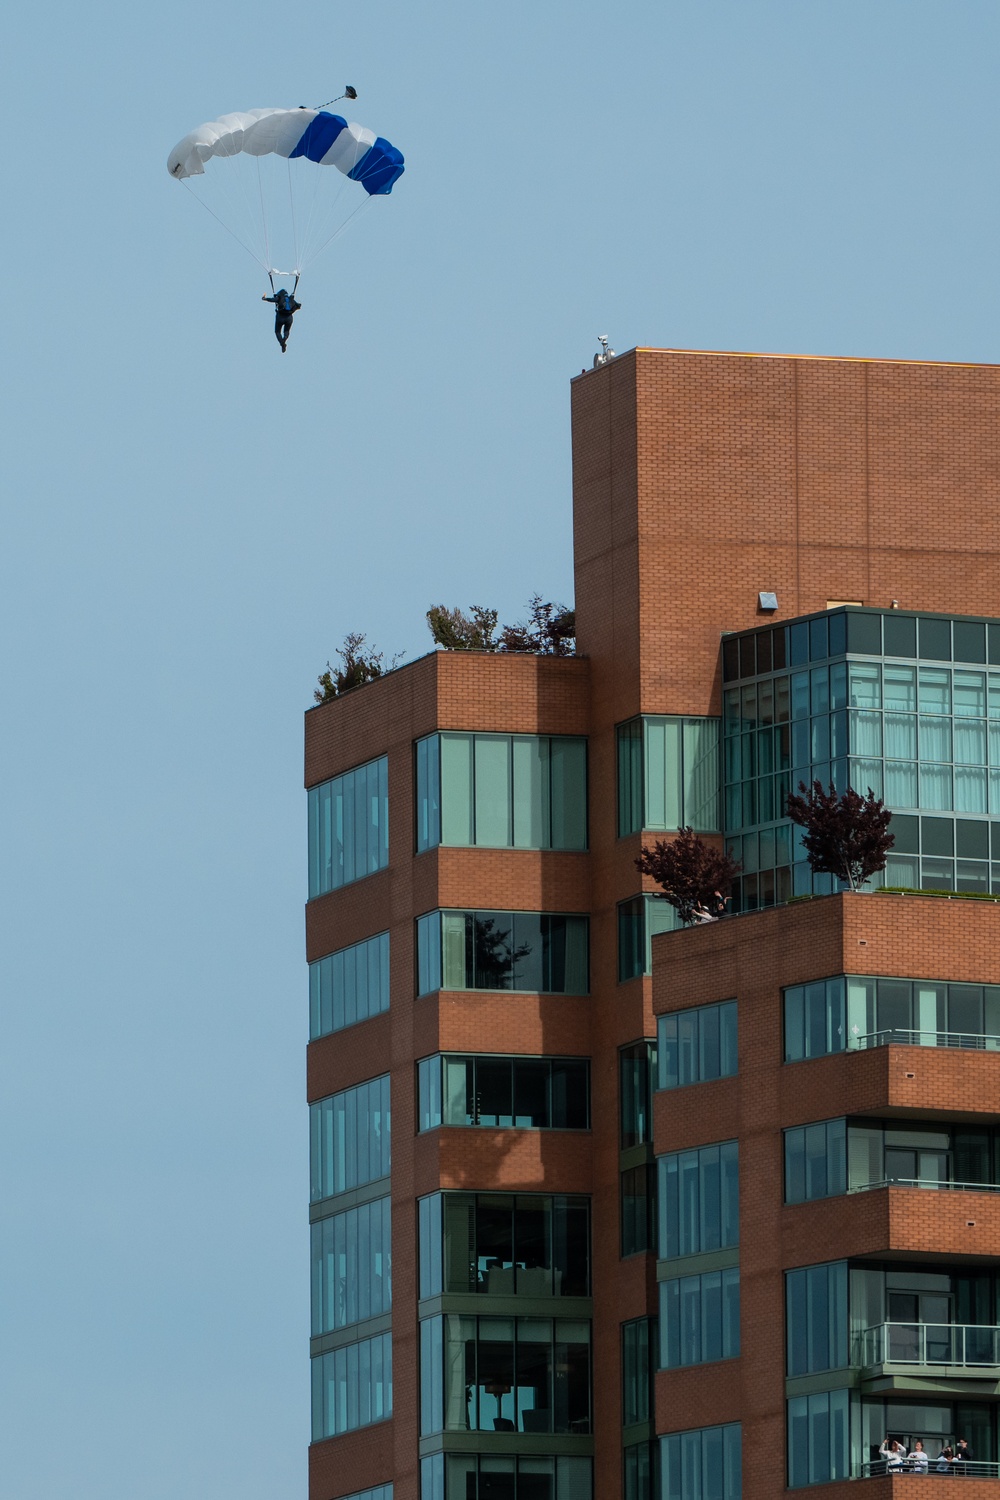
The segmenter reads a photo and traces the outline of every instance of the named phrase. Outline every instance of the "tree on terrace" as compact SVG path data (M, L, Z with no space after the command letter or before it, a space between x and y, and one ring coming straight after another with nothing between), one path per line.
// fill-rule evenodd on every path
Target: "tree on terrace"
M892 815L869 786L865 798L851 787L838 796L832 783L826 791L818 778L809 789L804 782L799 782L799 795L789 794L787 805L788 817L806 830L802 840L813 872L833 874L856 890L885 868L887 855L894 843L894 835L888 830Z
M689 826L681 829L672 841L658 840L649 848L644 848L635 863L641 873L651 876L662 888L665 898L677 911L681 921L687 924L704 919L704 915L721 915L720 900L723 904L741 867L728 853L709 845Z

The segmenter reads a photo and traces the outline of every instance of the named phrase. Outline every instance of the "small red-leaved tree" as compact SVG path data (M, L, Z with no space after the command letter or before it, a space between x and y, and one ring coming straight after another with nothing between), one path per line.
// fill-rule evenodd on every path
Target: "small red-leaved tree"
M672 841L659 840L650 848L644 848L635 862L639 871L652 877L662 888L666 899L677 911L682 922L689 923L699 919L699 914L720 915L733 880L742 868L727 853L706 843L689 827L684 827Z
M887 855L894 843L894 835L888 831L891 814L869 786L865 798L851 787L839 796L832 785L825 792L821 781L815 780L810 790L803 781L799 783L799 795L788 796L787 811L792 821L806 829L802 840L811 867L815 873L830 873L849 884L854 891L885 868Z

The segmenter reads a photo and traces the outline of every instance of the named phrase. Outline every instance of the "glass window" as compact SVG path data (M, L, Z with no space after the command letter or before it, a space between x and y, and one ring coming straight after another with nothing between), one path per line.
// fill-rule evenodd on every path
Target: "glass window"
M647 1252L653 1248L656 1204L656 1178L654 1164L648 1163L623 1170L621 1174L621 1254L623 1258L635 1254Z
M391 1221L390 1198L386 1196L311 1224L311 1292L313 1336L322 1335L387 1312L391 1306Z
M418 1128L422 1131L440 1125L503 1128L589 1129L589 1061L582 1059L436 1055L418 1063Z
M342 1498L344 1500L393 1500L393 1487L392 1483L371 1488Z
M786 1130L784 1134L785 1150L785 1202L791 1204L842 1194L847 1192L846 1123L843 1118Z
M586 739L579 737L444 733L416 742L417 851L436 845L506 847L574 850L587 848Z
M659 1284L660 1368L671 1369L736 1357L740 1352L740 1312L739 1271L736 1267L664 1281Z
M419 1215L420 1249L420 1297L449 1293L534 1297L587 1296L590 1292L589 1247L589 1198L561 1195L448 1192L420 1200Z
M668 1089L734 1075L737 1071L737 1004L734 1000L658 1016L657 1022L658 1088Z
M389 933L385 932L320 959L309 965L310 1008L310 1038L314 1039L337 1031L387 1010L389 1006Z
M311 1201L318 1201L389 1175L391 1160L390 1080L388 1074L310 1105L310 1133Z
M591 1430L590 1386L591 1373L589 1321L564 1319L473 1317L450 1314L421 1321L421 1434L428 1435L438 1431L468 1431L589 1434Z
M418 853L436 846L441 842L440 773L440 737L433 735L416 742L416 846Z
M589 1457L561 1456L491 1456L471 1454L436 1454L421 1460L421 1500L593 1500L592 1461ZM653 1500L641 1493L632 1500Z
M741 1470L741 1424L729 1424L669 1434L660 1438L660 1459L662 1500L740 1500L742 1493Z
M438 988L462 990L507 990L534 993L587 994L589 986L589 917L551 913L446 911L429 913L417 919L417 994L422 995Z
M738 1243L738 1147L735 1141L665 1155L657 1158L658 1176L659 1257L667 1259L734 1246Z
M653 1380L656 1319L640 1318L622 1324L622 1360L623 1404L622 1423L626 1426L650 1420L653 1415Z
M790 1062L821 1056L844 1050L846 1045L846 981L842 975L784 989L785 1061Z
M847 1262L837 1262L808 1267L786 1273L786 1341L787 1375L797 1376L846 1367L848 1363Z
M847 613L847 651L853 654L870 655L882 655L882 643L881 638L882 616L877 613L864 613L850 609Z
M656 1066L656 1043L643 1041L619 1049L620 1085L620 1145L623 1150L652 1141L651 1097Z
M624 1483L623 1500L658 1500L660 1492L658 1478L659 1445L651 1441L627 1446L624 1450Z
M646 830L672 830L689 825L700 831L720 831L719 780L719 752L720 724L717 718L649 716L618 726L618 830L620 835Z
M384 756L308 790L309 899L328 892L386 867L388 863L388 759Z
M842 1389L788 1400L787 1435L788 1469L788 1484L791 1488L848 1478L849 1469L849 1391Z
M385 1420L392 1415L392 1356L391 1335L387 1333L314 1357L312 1361L312 1441L318 1441Z
M618 904L618 978L623 982L652 972L651 940L657 933L676 930L680 925L676 910L664 899L650 892Z

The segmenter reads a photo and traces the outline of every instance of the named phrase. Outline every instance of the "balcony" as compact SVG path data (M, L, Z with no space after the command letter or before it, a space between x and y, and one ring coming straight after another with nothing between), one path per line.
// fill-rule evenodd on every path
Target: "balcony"
M865 1034L857 1034L848 1040L848 1050L866 1050L878 1047L893 1045L947 1048L976 1051L1000 1052L1000 1036L978 1033L916 1029L889 1028Z
M895 1176L879 1180L851 1185L847 1191L852 1194L887 1188L908 1188L941 1191L1000 1192L1000 1184L983 1182L970 1182L928 1178L907 1178Z
M860 1336L859 1361L866 1377L901 1373L920 1376L932 1371L939 1380L970 1378L1000 1382L1000 1327L983 1325L890 1322L865 1329Z
M867 1478L903 1478L920 1475L962 1477L969 1479L994 1480L1000 1479L1000 1462L974 1460L958 1463L945 1461L942 1467L938 1468L939 1460L937 1455L929 1458L928 1467L914 1465L908 1457L899 1467L887 1469L886 1461L880 1458L860 1465L854 1477ZM911 1494L909 1485L897 1491L894 1485L891 1490L892 1494L900 1493ZM981 1492L976 1490L970 1493L977 1495ZM879 1494L891 1492L879 1490Z

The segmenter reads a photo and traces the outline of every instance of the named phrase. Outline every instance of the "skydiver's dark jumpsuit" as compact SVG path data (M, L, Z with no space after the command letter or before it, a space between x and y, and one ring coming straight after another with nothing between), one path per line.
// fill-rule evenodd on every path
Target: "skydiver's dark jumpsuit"
M261 300L275 304L275 335L280 345L282 352L286 352L286 343L292 327L293 315L302 306L294 298L283 289L270 298L265 297Z

